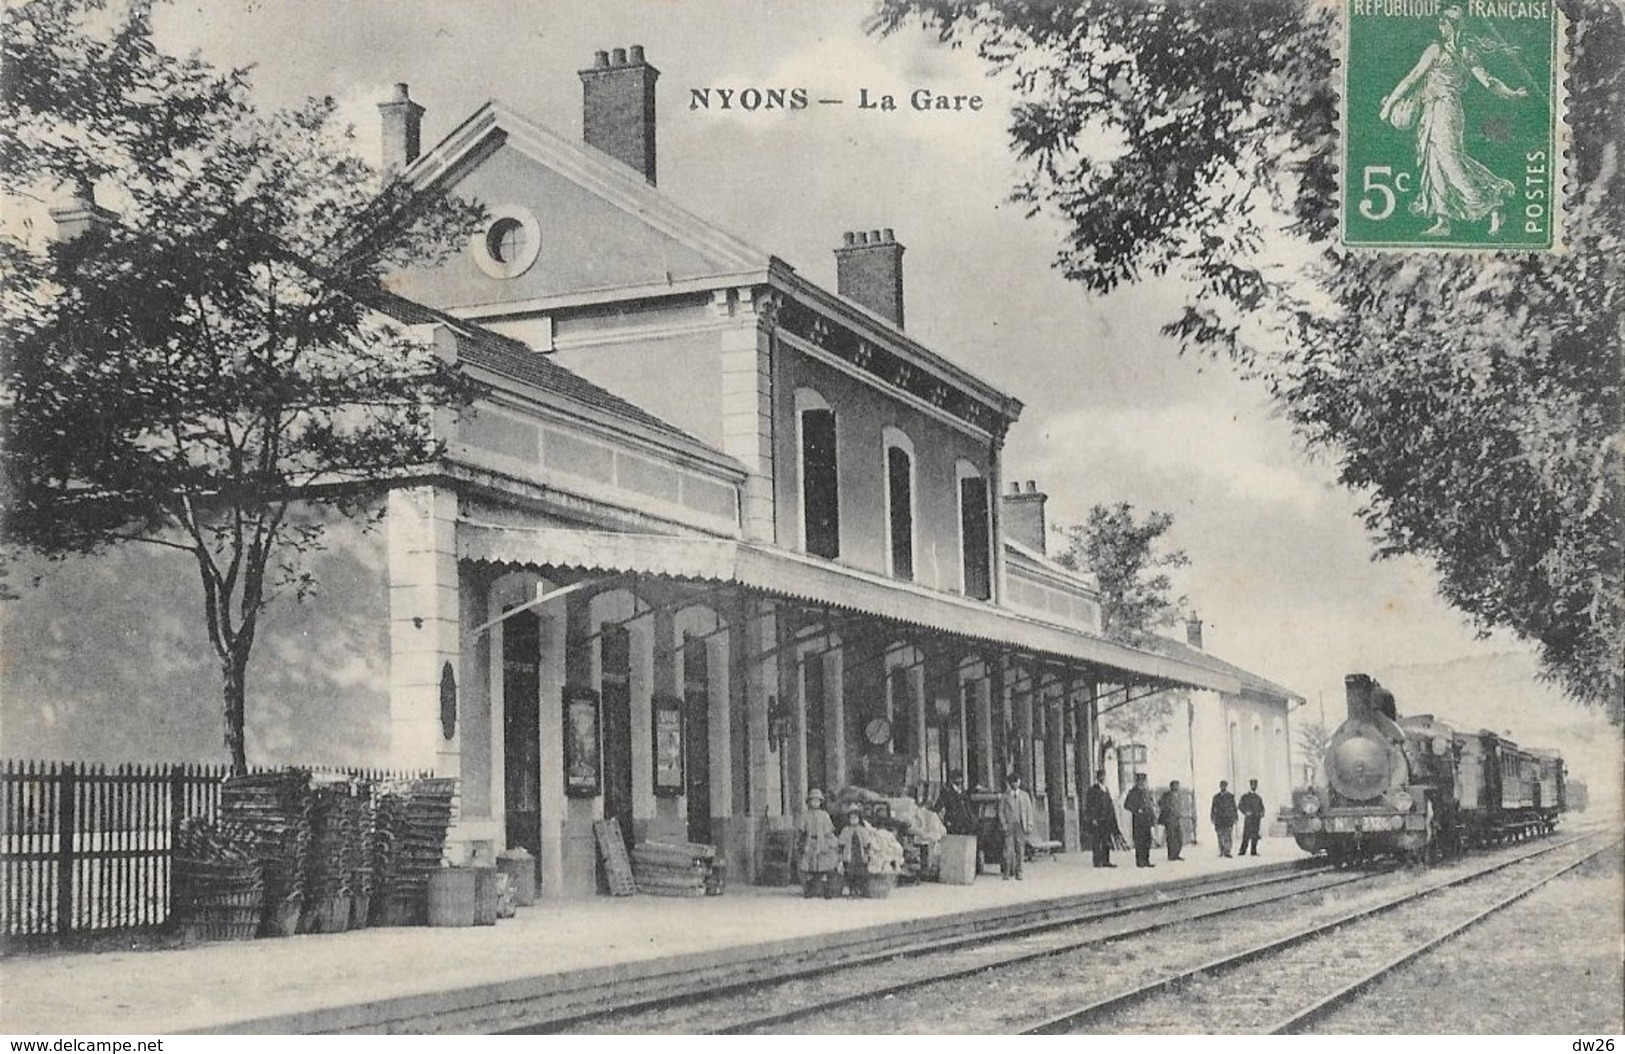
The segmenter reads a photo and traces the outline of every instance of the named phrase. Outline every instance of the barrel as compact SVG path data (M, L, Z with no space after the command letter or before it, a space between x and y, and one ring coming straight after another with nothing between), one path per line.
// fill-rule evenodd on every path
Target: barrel
M427 887L427 907L428 925L440 927L467 927L475 925L477 877L474 869L452 867L439 869L429 873Z
M533 905L537 897L537 888L535 859L528 851L521 847L508 850L498 856L497 867L503 873L508 875L512 881L514 902L516 906L525 907Z
M976 837L964 835L946 835L941 842L941 860L938 872L939 881L945 884L964 885L972 884L976 877Z
M479 866L472 869L475 876L475 904L474 925L495 925L498 917L498 908L497 869L490 866Z

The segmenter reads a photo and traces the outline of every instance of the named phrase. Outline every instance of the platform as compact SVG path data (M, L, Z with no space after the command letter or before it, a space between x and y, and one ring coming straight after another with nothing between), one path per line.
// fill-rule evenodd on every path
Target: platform
M990 869L969 886L901 885L887 900L804 900L798 888L731 886L723 897L680 899L646 896L541 902L494 926L461 929L389 928L147 951L18 955L0 961L0 1034L169 1034L193 1032L285 1033L480 1030L501 1017L481 1011L567 991L589 994L606 986L658 986L664 978L791 958L887 938L899 940L923 927L987 925L1016 908L1065 907L1082 899L1109 898L1114 892L1307 859L1290 839L1265 838L1257 858L1219 859L1213 847L1188 846L1181 862L1169 863L1157 849L1152 870L1134 868L1132 853L1117 853L1114 870L1093 869L1085 852L1026 864L1023 881L1006 881Z

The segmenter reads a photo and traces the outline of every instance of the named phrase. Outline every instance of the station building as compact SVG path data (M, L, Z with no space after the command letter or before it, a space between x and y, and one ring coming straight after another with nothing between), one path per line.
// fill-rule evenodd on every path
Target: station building
M766 830L791 824L809 788L856 784L929 799L953 767L987 788L1022 772L1055 841L1077 847L1079 805L1098 751L1098 703L1177 687L1247 699L1246 675L1192 648L1132 648L1102 636L1094 584L1045 555L1041 494L1006 482L1000 452L1022 404L912 339L904 328L903 246L888 229L834 237L838 289L821 289L788 264L678 207L656 187L655 71L638 48L602 53L582 72L585 142L567 140L493 100L423 151L420 108L403 84L381 105L387 165L408 181L485 202L490 220L462 253L434 267L399 272L378 309L421 332L488 389L472 410L442 419L448 456L380 496L381 531L333 524L332 572L348 585L268 626L258 662L275 664L254 692L306 699L277 726L321 721L303 741L322 748L350 741L349 760L461 777L453 852L480 860L519 845L537 855L544 896L591 895L599 885L594 823L614 818L626 840L691 840L720 846L736 879L755 875ZM9 676L46 701L90 690L114 700L183 691L175 669L131 673L135 637L112 633L105 662L44 669L75 605L135 603L188 587L184 562L163 572L121 556L115 596L88 570L25 602L5 657Z

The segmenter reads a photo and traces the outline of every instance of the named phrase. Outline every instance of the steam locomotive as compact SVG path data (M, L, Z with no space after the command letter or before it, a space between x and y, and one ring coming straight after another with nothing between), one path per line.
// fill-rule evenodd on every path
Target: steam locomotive
M1489 731L1461 732L1425 714L1399 717L1393 694L1364 673L1346 676L1347 718L1330 739L1314 786L1295 790L1288 825L1300 847L1311 853L1324 852L1338 861L1378 855L1399 855L1429 861L1476 846L1502 843L1552 832L1565 808L1565 766L1557 750L1526 749Z

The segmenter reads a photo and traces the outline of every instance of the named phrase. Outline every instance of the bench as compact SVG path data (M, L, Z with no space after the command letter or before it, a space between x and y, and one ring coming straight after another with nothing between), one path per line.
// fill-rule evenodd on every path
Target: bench
M1056 853L1060 852L1063 847L1061 841L1049 840L1036 840L1027 842L1027 860L1035 860L1040 853L1047 854L1049 858L1053 860Z

